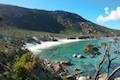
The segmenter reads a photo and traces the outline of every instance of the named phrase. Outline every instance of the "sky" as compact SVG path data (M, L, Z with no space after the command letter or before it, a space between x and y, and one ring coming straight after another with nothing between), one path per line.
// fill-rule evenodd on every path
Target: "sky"
M39 9L52 10L52 11L57 10L62 10L74 13L76 13L86 19L98 24L111 28L116 29L120 29L120 0L0 0L0 3L5 4L15 5L23 7L35 9Z

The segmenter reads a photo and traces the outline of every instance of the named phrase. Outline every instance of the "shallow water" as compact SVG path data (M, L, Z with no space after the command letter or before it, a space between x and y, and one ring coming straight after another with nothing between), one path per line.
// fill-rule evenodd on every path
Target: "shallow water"
M47 59L51 61L60 61L62 60L69 61L74 65L68 66L67 67L67 68L71 74L74 74L76 72L75 69L80 69L83 73L83 75L89 75L93 76L96 70L97 66L100 61L102 57L102 55L99 56L95 58L91 59L92 58L87 58L83 59L73 58L72 55L74 54L78 55L81 54L87 57L88 55L88 54L84 52L84 48L87 44L91 43L96 45L100 45L100 43L109 41L113 40L111 38L107 38L105 39L100 39L94 40L82 41L71 43L61 45L52 47L48 49L43 50L41 53L37 53L37 57L38 55L39 57ZM116 65L117 64L120 63L120 61L119 63L120 59L116 59L118 60L114 61ZM106 67L106 65L104 65L103 70L104 71ZM104 52L101 48L100 51L102 53ZM117 55L113 55L111 56L115 56Z

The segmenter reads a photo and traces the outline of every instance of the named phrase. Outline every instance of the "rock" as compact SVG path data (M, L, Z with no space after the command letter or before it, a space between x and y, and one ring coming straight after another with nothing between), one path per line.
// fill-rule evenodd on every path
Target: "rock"
M11 73L9 72L4 72L3 74L7 77L11 77Z
M107 76L107 73L106 73L102 75L101 75L99 79L97 80L106 80Z
M33 36L32 39L38 41L40 40L36 37L34 36Z
M41 42L37 37L33 36L31 39L31 37L27 39L26 43L27 42L28 43L37 44L41 44Z
M98 80L106 80L107 76L107 73L101 75L100 76ZM112 78L110 78L110 80L115 80Z
M76 80L76 76L72 75L68 75L66 78L68 79L66 80Z
M75 58L78 56L75 54L73 54L72 57Z
M116 78L114 79L116 80L120 80L120 77Z
M80 71L80 69L76 68L75 71Z
M92 79L92 77L91 76L87 76L87 79Z
M83 59L81 58L86 58L86 57L80 54L80 55L77 56L77 58Z
M58 74L61 76L64 76L68 74L66 72L62 72Z
M67 61L60 61L59 63L63 65L71 65L71 62Z
M56 72L60 72L62 69L61 65L57 63L53 64L55 65L52 65L53 70Z
M95 58L95 56L91 54L90 53L89 58Z
M88 80L88 78L84 76L82 76L77 79L79 80Z

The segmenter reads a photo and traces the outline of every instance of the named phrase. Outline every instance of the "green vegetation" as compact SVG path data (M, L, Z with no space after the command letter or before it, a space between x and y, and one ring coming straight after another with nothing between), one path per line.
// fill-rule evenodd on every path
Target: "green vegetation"
M119 29L118 31L116 30L109 29L91 22L74 13L67 12L63 11L47 11L43 10L29 9L15 6L7 5L1 5L1 9L0 10L2 9L4 10L2 15L0 15L0 20L2 20L2 23L0 23L1 26L0 27L0 33L2 33L2 32L7 35L18 36L39 36L37 37L46 36L48 34L59 35L57 36L67 37L65 36L73 37L81 35L90 35L86 32L92 31L91 32L90 34L94 34L98 33L100 34L104 34L111 35L111 31L112 32L119 34ZM4 30L1 29L2 28L4 28ZM14 17L12 16L13 14L14 16ZM96 33L94 33L95 30ZM13 10L12 12L10 11ZM10 33L12 34L7 34Z
M38 80L37 76L36 78L35 75L30 75L30 72L38 66L36 65L40 63L37 62L37 58L33 57L32 56L30 52L26 52L28 53L24 53L23 55L19 56L16 58L14 63L13 64L13 70L15 75L14 76L15 79L18 80L28 80L26 79L34 80Z
M5 28L1 27L0 30L0 34L5 36L9 36L19 38L33 37L34 36L44 38L44 36L46 36L52 33L44 32L40 32L28 30L20 29L14 27L10 28L12 27L3 27Z
M56 75L58 74L53 74L54 72L50 71L53 69L49 68L46 68L44 67L48 64L44 65L43 66L44 62L44 60L40 60L40 59L34 56L33 55L32 53L27 50L21 50L20 47L21 43L22 45L21 39L17 38L12 38L12 41L11 39L6 41L6 39L9 39L9 37L4 36L4 38L2 39L0 39L0 80L47 80L49 78L51 80L55 80L55 79L60 77ZM5 41L4 39L5 37Z
M3 25L1 26L0 27L0 80L49 80L61 80L60 76L53 71L53 66L51 67L49 66L48 68L47 61L44 65L44 60L42 60L32 55L32 53L27 50L21 50L21 46L27 41L27 39L31 38L35 36L41 40L50 40L50 36L61 38L66 38L75 37L86 36L86 35L91 37L92 36L100 37L102 35L112 35L115 33L120 34L119 31L114 30L103 27L100 26L84 19L80 16L74 13L72 13L61 11L48 11L32 9L23 8L14 6L5 5L1 5L1 9L0 10L3 9L4 13L3 15L0 15L0 25ZM96 46L92 44L87 44L84 50L87 53L97 55L99 54L99 47ZM13 11L11 13L11 10L15 10ZM67 80L66 78L63 80ZM12 16L13 14L14 16L14 17Z
M15 28L11 27L13 28L3 27L5 28L0 28L0 34L6 36L14 37L20 39L25 39L35 36L42 40L49 40L49 35L51 35L61 38L75 37L78 37L84 35L81 33L70 31L62 32L58 34L56 33L43 32L39 32L35 31L27 30Z
M27 54L23 54L21 57L17 57L15 62L13 66L14 71L16 71L16 70L20 68L18 67L23 67L27 69L31 69L29 68L32 67L32 63L29 63L31 59L31 55L29 53L25 53ZM26 66L28 63L29 65L26 67ZM31 62L32 62L32 61L31 60ZM34 65L34 64L33 63L33 65Z

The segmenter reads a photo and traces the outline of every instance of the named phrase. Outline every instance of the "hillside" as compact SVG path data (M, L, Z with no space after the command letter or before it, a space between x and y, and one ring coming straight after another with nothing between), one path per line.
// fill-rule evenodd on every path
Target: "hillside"
M74 13L67 12L63 11L50 11L34 9L29 9L15 6L7 5L0 4L0 16L2 19L1 23L0 21L0 26L1 28L6 27L12 28L12 27L20 29L28 30L33 31L43 32L56 33L76 32L77 33L87 33L89 31L95 31L103 34L107 34L112 32L116 32L116 30L109 29L105 27L97 25L89 21Z

